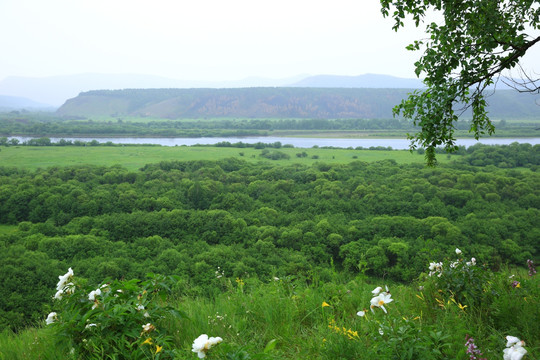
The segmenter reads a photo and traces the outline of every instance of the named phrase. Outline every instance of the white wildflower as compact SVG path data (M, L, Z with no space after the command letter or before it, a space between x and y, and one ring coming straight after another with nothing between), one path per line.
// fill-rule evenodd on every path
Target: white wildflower
M65 292L61 289L59 290L55 293L55 294L53 298L57 300L61 300L64 293Z
M503 360L521 360L527 351L524 347L523 349L524 342L518 338L513 336L506 336L507 342L506 346L507 348L503 350Z
M521 344L522 342L519 338L512 336L506 336L506 338L507 342L506 347L510 347L519 343Z
M143 331L144 332L149 332L156 329L155 328L155 327L150 323L146 323L148 324L142 325Z
M375 288L372 292L375 296L379 295L379 294L383 289L383 288L379 286L380 287Z
M372 312L374 312L374 308L377 307L381 308L386 314L388 312L387 311L384 306L384 305L389 303L393 301L390 294L388 293L381 293L381 294L371 299L370 303L371 303L370 307Z
M442 269L443 263L441 262L435 263L437 262L431 262L429 266L429 271L430 269L429 275L430 277L438 273L439 278L440 277L442 273Z
M57 314L56 312L52 312L50 313L49 313L46 319L46 324L49 325L53 323L57 320Z
M72 268L69 268L67 273L63 275L59 276L59 281L57 284L57 290L63 290L66 285L68 282L74 275Z
M456 254L459 255L463 252L458 248L456 248L455 251Z
M101 291L98 287L98 289L94 290L89 293L88 298L90 301L94 301L96 300L96 296L100 296L101 295Z
M207 334L203 334L198 337L198 338L194 340L192 347L192 352L198 353L197 354L199 358L205 358L206 354L207 351L213 346L222 342L222 338L220 337L211 337L209 338Z

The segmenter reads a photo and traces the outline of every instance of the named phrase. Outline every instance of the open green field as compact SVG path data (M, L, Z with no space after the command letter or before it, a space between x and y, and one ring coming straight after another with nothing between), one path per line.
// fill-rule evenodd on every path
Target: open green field
M272 160L260 156L262 150L251 148L208 147L189 147L185 146L173 147L149 146L137 146L109 147L105 146L85 147L68 146L64 147L49 146L41 147L19 146L21 147L3 147L0 152L0 165L10 167L18 167L30 169L45 168L53 166L87 165L85 164L109 166L118 164L130 170L138 169L147 164L175 160L185 161L198 160L215 160L232 157L236 157L252 162L267 161L278 164L287 164L298 163L308 165L316 162L339 163L345 163L357 160L369 162L389 159L393 159L398 163L424 163L424 156L405 150L394 150L390 151L378 150L323 149L317 148L302 149L294 148L267 149L270 153L277 151L290 155L290 159ZM450 160L447 155L438 155L438 161L442 163ZM297 157L296 154L306 152L306 157ZM458 154L451 157L456 159Z

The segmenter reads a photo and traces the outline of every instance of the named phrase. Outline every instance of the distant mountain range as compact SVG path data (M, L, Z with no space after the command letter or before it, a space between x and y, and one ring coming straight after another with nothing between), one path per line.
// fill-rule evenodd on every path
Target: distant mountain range
M406 89L410 90L424 87L420 79L410 79L378 74L366 74L355 76L321 75L311 76L303 75L281 79L272 79L252 77L236 81L208 82L196 81L187 81L149 75L131 74L95 74L89 73L66 76L58 76L38 78L20 77L8 77L0 81L0 111L23 109L32 110L53 110L62 106L62 111L73 108L72 104L63 105L68 99L77 98L80 93L88 100L88 92L94 90L149 89L198 89L257 88L307 88L346 89ZM387 111L404 97L406 92L402 91L396 99L395 92L387 96L388 103ZM509 100L501 100L501 102L489 102L495 105L505 104ZM501 81L496 89L503 89L508 88ZM529 101L531 97L525 99L526 95L522 95L523 99L519 103ZM382 103L383 99L377 100Z
M354 76L321 75L313 76L301 75L294 77L279 79L272 79L252 77L236 81L208 82L179 80L150 75L128 74L94 74L90 73L65 76L58 76L38 78L22 77L8 77L0 81L0 94L12 97L13 102L4 101L1 105L5 108L20 108L24 101L15 99L15 97L30 99L47 107L59 107L68 99L76 97L79 93L94 90L139 89L172 88L235 88L258 87L312 87L345 88L418 88L423 86L419 79L407 79L384 75L369 74Z
M28 98L12 96L0 95L0 111L8 111L21 109L34 110L41 110L52 111L56 109L56 107L46 104L37 102Z
M392 118L392 108L406 98L411 89L367 88L267 87L252 87L254 88L200 89L144 89L104 90L84 92L69 100L57 110L58 115L80 117L104 116L115 117L132 116L176 119L183 118L286 118L325 119L352 118L374 119ZM533 96L508 90L500 90L488 98L490 116L494 119L540 118L540 108L535 102Z

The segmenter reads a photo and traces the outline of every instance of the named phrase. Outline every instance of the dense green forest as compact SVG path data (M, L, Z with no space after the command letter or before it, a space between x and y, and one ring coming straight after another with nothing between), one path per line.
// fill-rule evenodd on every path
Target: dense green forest
M293 164L249 163L236 158L213 161L170 161L147 165L138 171L129 171L120 166L104 167L95 166L53 167L34 171L0 167L0 223L17 227L0 236L0 259L3 282L0 299L1 325L17 328L38 322L50 304L55 278L69 267L76 268L79 275L95 283L107 278L143 278L147 272L179 275L192 296L210 296L219 290L213 281L218 267L231 277L262 279L271 277L304 276L315 273L323 280L329 280L332 268L352 275L361 273L408 283L425 270L430 261L444 259L457 247L467 248L480 261L495 270L506 264L523 265L527 259L539 259L540 180L537 170L540 160L540 146L514 145L501 147L475 146L462 161L434 168L425 168L420 164L399 165L390 160L370 163L355 161L345 164L316 163L312 166ZM511 169L496 168L502 162Z

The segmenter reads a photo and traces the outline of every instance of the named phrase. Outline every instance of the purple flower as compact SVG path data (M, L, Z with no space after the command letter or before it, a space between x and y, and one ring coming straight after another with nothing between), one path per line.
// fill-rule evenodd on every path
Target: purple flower
M528 275L531 276L535 275L536 274L536 270L534 264L532 260L528 259L527 262L527 266L528 264L529 271Z
M469 359L472 360L488 360L485 358L477 358L477 355L482 357L482 353L475 344L473 338L466 335L466 341L465 345L467 348L467 354L469 354Z

